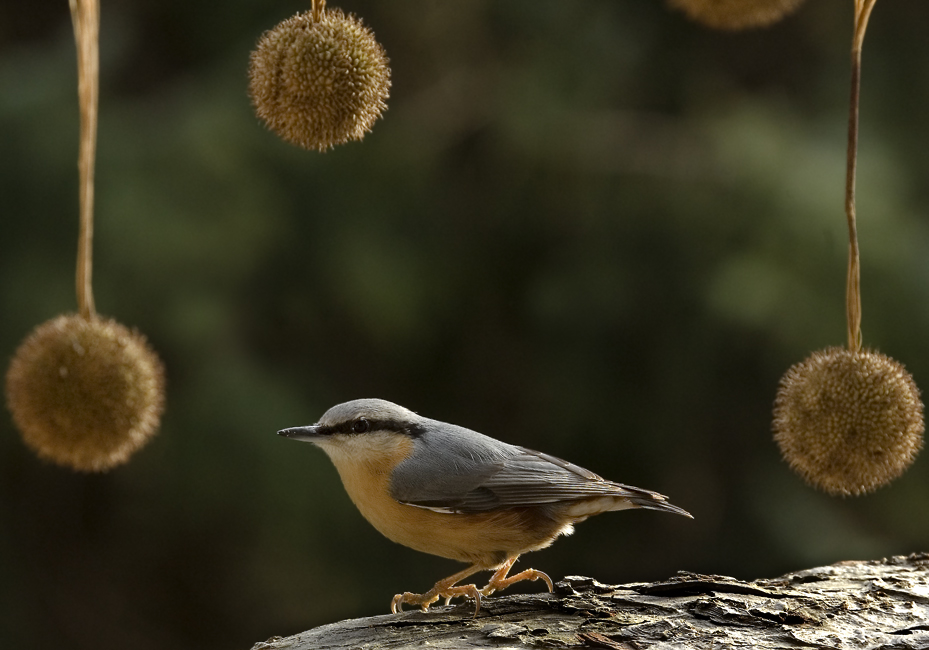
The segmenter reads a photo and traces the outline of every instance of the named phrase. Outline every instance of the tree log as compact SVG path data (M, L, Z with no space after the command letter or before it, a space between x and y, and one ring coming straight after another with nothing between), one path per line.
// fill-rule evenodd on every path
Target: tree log
M619 650L663 649L784 648L929 649L929 552L874 561L849 561L792 573L779 578L744 582L730 577L682 572L663 582L606 586L591 578L568 577L557 583L553 593L484 598L479 616L473 618L474 604L468 600L458 605L350 620L322 626L287 638L276 637L255 645L252 650L367 649L396 648L601 648Z

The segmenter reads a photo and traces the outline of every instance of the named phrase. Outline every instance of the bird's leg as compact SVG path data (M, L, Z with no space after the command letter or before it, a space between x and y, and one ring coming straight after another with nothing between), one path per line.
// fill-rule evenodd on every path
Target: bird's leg
M553 584L548 575L540 571L533 569L527 569L511 577L507 577L508 573L517 559L518 556L509 559L495 572L488 583L479 593L483 596L488 596L513 584L520 581L529 580L535 581L541 579L545 582L548 588L549 592L553 592Z
M464 570L437 582L432 589L422 594L416 594L409 592L395 595L391 603L391 612L395 614L401 612L403 604L419 605L425 611L436 601L441 597L446 599L446 606L455 596L468 596L475 600L475 617L480 609L481 593L474 584L459 586L454 586L457 582L485 568L480 565L472 565Z

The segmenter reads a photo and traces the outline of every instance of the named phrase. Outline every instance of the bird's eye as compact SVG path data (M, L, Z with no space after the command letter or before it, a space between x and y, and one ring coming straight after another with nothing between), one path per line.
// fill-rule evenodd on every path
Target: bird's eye
M352 431L358 434L367 432L369 430L370 426L369 422L364 418L359 418L353 423L352 427Z

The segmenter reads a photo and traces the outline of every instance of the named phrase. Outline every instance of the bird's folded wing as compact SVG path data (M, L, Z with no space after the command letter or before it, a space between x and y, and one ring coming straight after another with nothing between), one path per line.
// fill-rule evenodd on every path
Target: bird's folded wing
M431 446L441 447L443 454L416 453L396 467L391 477L391 495L397 500L407 504L446 512L475 513L507 508L541 505L605 496L625 497L634 503L665 499L656 493L607 481L592 472L552 456L497 441L462 428L453 438L440 440L426 438L417 442L427 449Z

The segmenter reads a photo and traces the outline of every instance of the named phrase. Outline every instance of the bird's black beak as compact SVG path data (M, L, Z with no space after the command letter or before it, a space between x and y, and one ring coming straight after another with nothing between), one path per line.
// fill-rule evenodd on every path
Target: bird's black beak
M321 434L318 426L308 426L289 428L278 431L278 435L292 439L304 441L313 441L320 438Z

